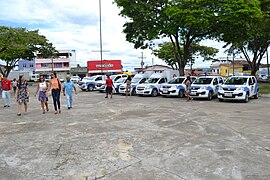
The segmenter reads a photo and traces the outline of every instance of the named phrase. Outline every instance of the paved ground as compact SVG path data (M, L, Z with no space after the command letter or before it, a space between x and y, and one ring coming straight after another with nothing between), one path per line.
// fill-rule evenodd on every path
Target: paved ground
M143 180L206 179L248 179L252 180L263 179L270 180L270 98L261 98L257 100L250 100L249 104L231 102L219 103L216 99L210 102L202 100L187 103L184 99L155 97L133 97L115 96L111 99L105 99L103 94L96 92L81 92L74 98L75 104L73 109L69 111L63 106L62 114L54 115L53 110L43 115L36 99L32 95L28 114L16 117L16 105L13 98L12 108L6 109L0 108L0 179L22 180L27 179L73 179L77 180L96 179L112 179L121 180L134 179ZM62 103L66 102L62 96ZM0 98L0 106L3 102ZM49 108L52 110L52 103Z

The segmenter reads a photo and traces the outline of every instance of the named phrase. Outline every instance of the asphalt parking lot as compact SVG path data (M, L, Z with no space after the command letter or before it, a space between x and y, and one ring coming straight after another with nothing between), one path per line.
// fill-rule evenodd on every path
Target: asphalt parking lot
M198 100L187 102L183 99L176 98L148 97L128 97L116 95L111 99L105 99L104 94L96 92L80 92L74 99L74 107L70 110L66 109L65 100L62 95L62 113L57 115L53 113L52 101L50 96L50 112L42 114L37 98L33 97L33 87L28 112L20 117L16 117L17 107L13 96L11 107L7 109L2 107L2 98L0 102L0 180L49 179L55 180L62 179L80 180L101 179L125 180L129 179L148 180L172 180L181 179L191 180L198 179L213 180L231 179L266 180L270 179L270 98L260 98L256 100L250 99L249 103L226 102L220 103L216 98L212 101Z

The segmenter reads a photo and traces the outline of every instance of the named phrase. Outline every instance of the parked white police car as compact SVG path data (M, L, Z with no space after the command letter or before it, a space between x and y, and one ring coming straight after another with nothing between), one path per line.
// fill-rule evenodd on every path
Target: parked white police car
M186 80L186 78L185 76L181 76L174 79L173 79L167 83L162 84L160 88L160 95L167 97L168 96L177 96L181 98L184 97L186 90L186 85L184 84ZM195 76L190 76L191 82L193 82L196 78Z
M254 76L235 76L228 78L225 83L221 86L219 87L218 94L219 101L230 100L240 100L246 102L248 102L250 97L254 97L256 100L258 97L258 93L259 89L258 85L257 80Z
M195 80L194 81L191 86L191 91L190 93L191 97L196 98L207 98L208 100L212 100L214 96L217 96L219 87L224 81L223 77L219 76L201 76L203 77L199 77Z

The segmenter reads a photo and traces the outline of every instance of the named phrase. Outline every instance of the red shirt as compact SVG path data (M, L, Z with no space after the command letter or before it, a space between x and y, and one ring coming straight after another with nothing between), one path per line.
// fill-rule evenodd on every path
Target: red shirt
M11 81L9 80L4 80L6 81L3 80L1 81L2 85L2 90L11 90Z
M112 87L113 85L113 81L109 78L107 78L106 81L106 86L108 87Z

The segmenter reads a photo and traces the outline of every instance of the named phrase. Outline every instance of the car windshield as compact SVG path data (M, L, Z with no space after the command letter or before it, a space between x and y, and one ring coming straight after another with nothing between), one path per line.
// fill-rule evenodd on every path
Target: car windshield
M111 75L110 78L111 79L113 80L116 76L117 75Z
M193 84L211 84L213 78L209 78L205 77L206 78L198 78L195 80L194 80Z
M131 81L131 83L137 83L142 79L140 78L133 78Z
M172 80L167 83L169 84L182 84L185 79L184 76L183 78L179 78L173 79Z
M89 77L88 80L96 80L94 79L98 76L91 76L93 77Z
M151 83L157 83L160 78L151 78L146 82Z
M81 80L84 81L91 79L88 77L85 77Z
M127 78L122 78L118 79L115 83L124 83L126 79Z
M242 77L232 77L228 79L227 79L225 83L225 85L241 85L246 84L248 78Z

